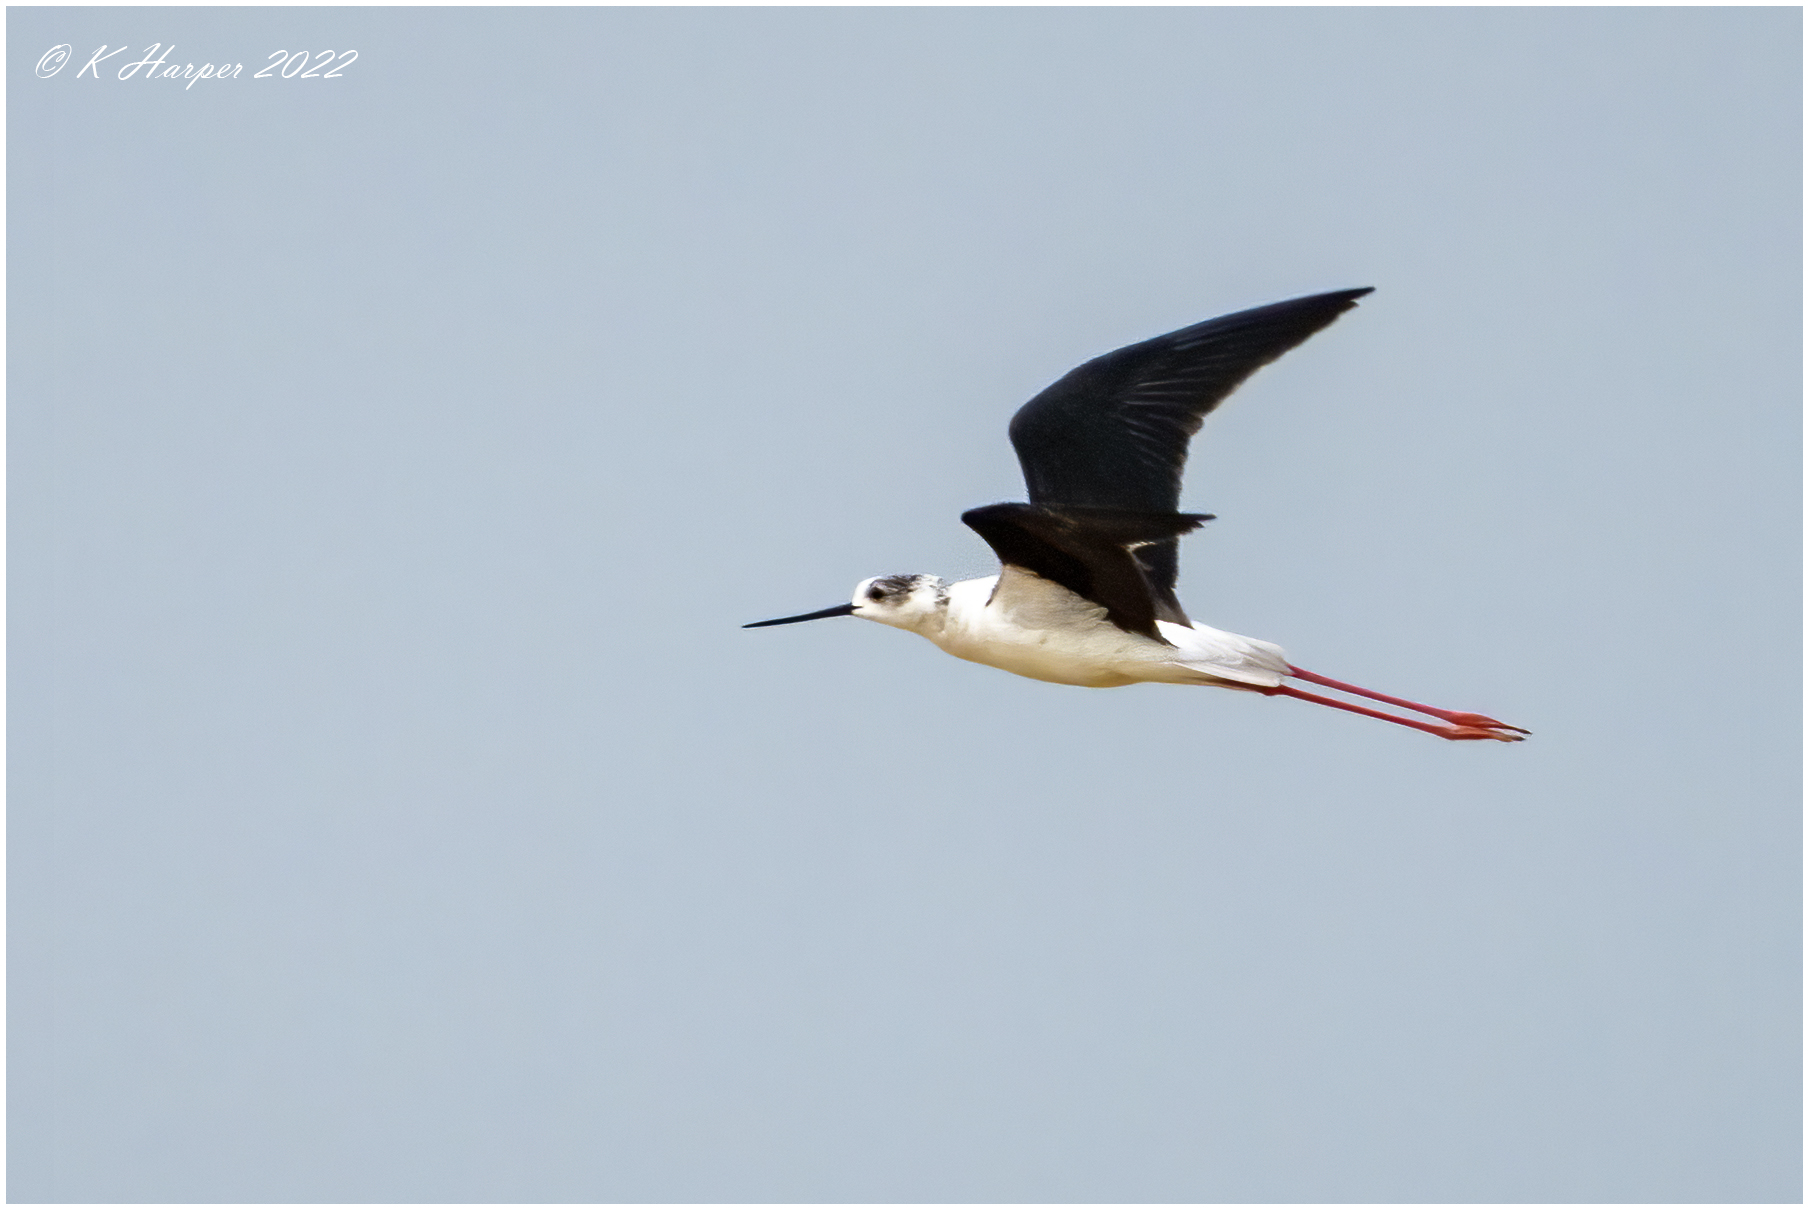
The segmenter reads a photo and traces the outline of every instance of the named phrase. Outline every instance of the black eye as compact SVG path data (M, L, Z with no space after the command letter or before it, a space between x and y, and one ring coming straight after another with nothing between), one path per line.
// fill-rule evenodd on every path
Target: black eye
M876 602L884 599L885 593L883 589L878 585L874 585L869 588L867 595L869 599Z

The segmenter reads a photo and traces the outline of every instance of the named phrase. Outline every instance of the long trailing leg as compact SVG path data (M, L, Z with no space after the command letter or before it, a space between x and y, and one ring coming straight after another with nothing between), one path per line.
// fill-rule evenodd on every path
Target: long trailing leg
M1499 725L1489 726L1455 723L1441 725L1404 718L1350 703L1296 689L1290 686L1282 685L1256 690L1267 696L1282 695L1414 728L1450 740L1474 740L1493 739L1505 742L1516 742L1523 739L1523 734L1509 733L1520 730Z
M1290 665L1290 676L1335 690L1368 698L1439 718L1461 727L1498 729L1526 735L1530 732L1483 715L1465 712L1448 711L1377 692L1322 676Z

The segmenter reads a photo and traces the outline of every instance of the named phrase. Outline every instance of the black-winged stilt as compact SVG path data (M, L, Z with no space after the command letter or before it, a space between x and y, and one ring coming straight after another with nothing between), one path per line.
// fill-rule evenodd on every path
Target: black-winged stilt
M1412 727L1450 740L1521 740L1528 732L1480 714L1442 710L1322 677L1291 665L1279 646L1191 622L1176 599L1177 539L1212 517L1177 512L1188 445L1208 414L1250 375L1333 322L1372 289L1357 288L1290 300L1206 321L1096 358L1068 373L1017 411L1009 430L1028 488L1031 503L1002 503L969 510L961 518L990 545L1002 564L1000 575L951 584L933 575L893 575L861 581L851 602L815 612L749 624L749 629L851 614L917 633L955 656L1039 680L1096 688L1150 682L1207 685L1292 697ZM1292 678L1443 720L1426 723L1313 693L1283 683Z

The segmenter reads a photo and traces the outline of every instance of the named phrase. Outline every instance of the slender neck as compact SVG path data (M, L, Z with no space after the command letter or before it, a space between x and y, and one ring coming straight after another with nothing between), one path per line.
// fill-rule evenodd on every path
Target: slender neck
M947 627L951 605L946 599L941 604L919 615L913 627L917 632L933 641L939 640Z

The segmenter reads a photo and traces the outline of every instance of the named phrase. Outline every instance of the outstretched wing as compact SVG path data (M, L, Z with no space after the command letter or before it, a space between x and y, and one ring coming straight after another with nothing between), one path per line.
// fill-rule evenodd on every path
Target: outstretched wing
M1164 642L1155 624L1158 617L1169 620L1134 552L1148 544L1173 540L1211 518L1205 515L1084 508L1057 508L1033 504L1005 503L969 510L961 518L989 544L1005 566L1031 572L1105 608L1108 620L1121 629Z
M1189 443L1207 414L1253 373L1330 324L1372 289L1361 288L1296 299L1213 319L1100 356L1076 368L1024 405L1011 420L1010 436L1021 463L1032 503L1155 512L1176 510Z
M1162 513L1178 508L1188 445L1207 415L1253 373L1330 324L1372 288L1357 288L1290 300L1209 320L1096 358L1075 369L1028 402L1014 416L1009 430L1033 504ZM1173 539L1140 549L1138 558L1157 593L1172 598L1176 564Z

